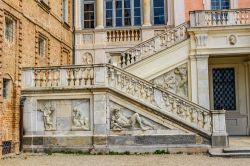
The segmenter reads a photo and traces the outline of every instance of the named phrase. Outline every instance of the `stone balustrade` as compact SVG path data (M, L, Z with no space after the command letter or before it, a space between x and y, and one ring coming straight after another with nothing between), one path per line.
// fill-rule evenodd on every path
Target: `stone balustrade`
M206 10L194 11L190 12L190 21L191 27L218 26L237 25L245 25L250 23L250 9L231 9L229 10Z
M127 96L132 99L137 101L155 110L172 117L178 121L183 123L183 122L205 133L210 135L212 131L212 113L208 110L166 90L162 89L151 83L126 72L121 69L111 65L105 64L98 65L76 66L51 67L43 68L24 68L23 73L22 90L30 90L34 91L54 89L85 89L98 88L102 87L111 89Z
M212 132L211 123L212 115L210 111L191 102L170 92L155 86L155 85L137 77L126 72L120 69L113 66L108 66L108 70L109 86L119 91L136 100L144 103L147 105L151 106L164 113L170 114L175 117L180 121L184 121L187 123L208 133Z
M66 87L70 88L85 87L94 85L96 82L98 85L98 79L104 78L104 75L101 76L100 75L100 71L98 74L99 68L103 66L101 65L87 65L83 66L74 66L66 67L68 66L58 67L51 67L29 68L25 68L23 71L23 81L22 85L24 89L35 88L56 88L56 87L60 88L61 87L65 88ZM97 79L96 80L93 75L100 76L99 78ZM102 83L106 81L102 80Z
M172 46L188 38L187 31L187 27L188 29L189 25L188 23L184 23L174 28L154 37L131 48L123 52L122 55L120 65L123 69L124 68L128 66L154 54L157 52Z
M110 29L112 30L107 30L106 34L107 36L107 42L109 43L126 42L136 42L141 40L141 33L140 29Z

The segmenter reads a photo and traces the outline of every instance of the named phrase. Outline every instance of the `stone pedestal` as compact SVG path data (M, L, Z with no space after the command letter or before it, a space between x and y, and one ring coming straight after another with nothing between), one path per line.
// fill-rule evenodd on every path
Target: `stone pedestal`
M212 132L212 147L227 147L229 144L227 131L226 133L226 126L225 115L226 111L224 110L215 110L213 111L212 112L212 121L213 125Z

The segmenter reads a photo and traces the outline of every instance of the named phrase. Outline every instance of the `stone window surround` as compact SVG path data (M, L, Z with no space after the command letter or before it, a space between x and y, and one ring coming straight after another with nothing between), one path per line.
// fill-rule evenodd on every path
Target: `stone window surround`
M69 20L68 16L69 18L69 9L68 11L69 5L69 1L67 0L62 0L62 16L63 22L68 24Z
M84 15L84 5L87 4L94 4L94 27L96 27L96 1L92 0L86 0L88 1L82 0L80 0L80 14L79 12L80 16L80 18L79 22L80 20L81 29L92 29L90 28L84 28L84 18L85 20Z
M16 20L11 16L6 14L4 18L5 18L4 25L4 38L7 43L12 43L14 42L16 29L15 26L16 28ZM6 36L7 34L6 35L7 29L6 22L7 18L9 21L12 21L12 25L11 29L12 27L11 34L12 32L11 36L7 36L10 38L8 40Z
M211 10L211 0L203 0L204 8L206 10ZM238 8L238 0L230 0L230 9L234 9Z
M37 38L38 41L37 46L38 50L38 54L40 58L46 58L48 53L48 38L44 35L40 33L39 34L37 37L38 39ZM45 42L44 43L43 55L41 55L40 50L41 52L40 47L39 40L41 39Z

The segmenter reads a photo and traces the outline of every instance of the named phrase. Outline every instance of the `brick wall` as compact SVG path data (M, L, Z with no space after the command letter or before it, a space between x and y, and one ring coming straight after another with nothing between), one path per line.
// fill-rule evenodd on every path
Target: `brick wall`
M2 152L1 147L3 141L13 141L12 152L15 153L19 153L20 137L19 133L20 129L20 93L21 89L20 85L21 81L21 67L41 66L70 64L72 57L72 26L69 26L63 23L62 18L62 8L61 1L56 1L52 0L49 5L50 9L40 4L39 0L0 0L0 157ZM13 42L8 42L5 38L4 32L5 28L5 18L8 17L14 20L14 33ZM47 42L46 47L46 57L41 57L38 53L38 38L40 34L45 37ZM3 82L3 78L10 80L9 93L8 97L4 99L2 95ZM69 10L69 25L72 25L72 6ZM69 4L73 4L71 0L69 0Z

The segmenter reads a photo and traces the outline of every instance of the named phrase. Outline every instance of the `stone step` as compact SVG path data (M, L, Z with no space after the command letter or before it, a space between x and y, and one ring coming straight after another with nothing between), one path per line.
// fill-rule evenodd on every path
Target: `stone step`
M223 151L225 153L250 153L250 147L231 147L227 148L224 148Z
M225 153L223 148L211 148L213 149L209 149L209 152L208 150L210 156L213 157L238 157L236 158L250 157L250 152L243 152L245 151L238 152L228 151Z

